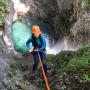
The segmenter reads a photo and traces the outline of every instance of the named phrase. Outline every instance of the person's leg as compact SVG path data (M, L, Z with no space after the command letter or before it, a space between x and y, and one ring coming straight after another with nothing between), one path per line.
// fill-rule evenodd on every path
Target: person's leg
M37 68L38 62L38 54L34 53L33 55L34 59L34 64L32 70L32 76L34 76L36 68Z
M47 67L46 60L43 60L43 65L46 76L47 74Z
M47 70L46 57L46 53L42 52L40 54L42 61L45 73L47 76Z

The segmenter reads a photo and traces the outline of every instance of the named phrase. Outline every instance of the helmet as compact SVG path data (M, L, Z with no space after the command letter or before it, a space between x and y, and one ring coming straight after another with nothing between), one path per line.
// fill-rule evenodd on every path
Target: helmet
M33 34L37 34L40 35L41 34L40 27L38 25L34 25L32 28L32 32Z

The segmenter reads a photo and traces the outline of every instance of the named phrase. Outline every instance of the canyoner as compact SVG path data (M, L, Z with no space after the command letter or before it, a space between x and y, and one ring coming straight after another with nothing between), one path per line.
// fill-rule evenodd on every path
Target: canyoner
M34 77L36 76L36 70L38 63L40 63L42 72L44 77L45 82L47 90L51 90L50 89L47 78L48 74L47 76L47 70L46 57L46 52L45 54L46 50L46 42L45 38L42 34L40 27L38 25L34 25L33 27L32 25L32 40L29 40L27 42L27 46L30 42L31 41L32 41L32 43L34 47L33 52L32 52L34 60L34 64L32 70L31 76Z
M47 74L47 70L46 57L46 52L45 54L46 48L46 42L43 36L42 35L40 28L38 25L34 25L33 27L32 25L32 40L28 40L27 43L28 46L30 42L32 42L34 49L33 50L33 54L32 52L34 60L34 64L32 70L32 74L30 75L35 76L35 72L38 64L39 58L38 53L39 53L42 60L43 65L46 76Z

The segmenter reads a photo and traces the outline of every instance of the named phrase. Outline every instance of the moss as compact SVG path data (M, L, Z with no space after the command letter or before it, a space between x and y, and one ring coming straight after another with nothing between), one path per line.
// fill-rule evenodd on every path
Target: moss
M90 0L83 0L87 3L86 4L90 5Z
M80 82L83 83L90 82L90 74L86 74L84 73L81 78Z
M84 7L88 9L89 9L90 5L90 0L83 0L84 5L85 3Z
M55 56L50 54L48 55L47 56L46 61L48 65L54 62L55 59L54 58Z
M11 64L10 67L11 69L16 70L17 68L16 64Z
M14 75L16 75L17 65L16 64L12 64L10 65L11 71Z
M90 45L86 45L88 46L85 46L82 48L75 52L71 51L63 51L55 56L49 57L46 58L50 61L48 62L51 63L49 62L54 63L56 70L59 71L63 70L64 71L68 70L71 71L80 70L84 68L88 68L88 67L90 64Z
M6 3L5 3L1 1L0 2L0 28L3 28L4 24L5 15L7 7L6 8Z
M71 70L79 70L84 68L88 68L90 64L90 45L86 45L88 46L85 46L77 51L75 55L68 63L67 67Z
M76 52L68 51L62 51L61 53L57 54L54 58L54 62L56 69L62 70L66 69L66 66L70 60L74 57L75 53Z
M51 63L54 63L55 70L58 77L59 78L56 78L58 81L60 76L61 78L61 80L64 81L66 88L71 90L76 89L81 90L83 86L84 90L88 89L87 90L88 90L89 86L90 88L90 45L86 45L88 46L85 46L77 51L74 52L70 51L63 51L58 54L57 55L53 57L53 62ZM51 61L52 61L50 56L49 59ZM52 82L55 83L55 80ZM59 85L60 87L60 84Z
M67 68L71 71L73 71L83 69L87 67L89 65L88 60L83 60L86 58L80 60L74 59L70 60L70 61L67 66Z

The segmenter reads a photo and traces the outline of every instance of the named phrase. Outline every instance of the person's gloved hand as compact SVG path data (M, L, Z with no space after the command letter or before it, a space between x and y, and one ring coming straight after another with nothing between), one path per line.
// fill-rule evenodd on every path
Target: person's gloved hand
M38 49L34 49L33 52L38 52Z

